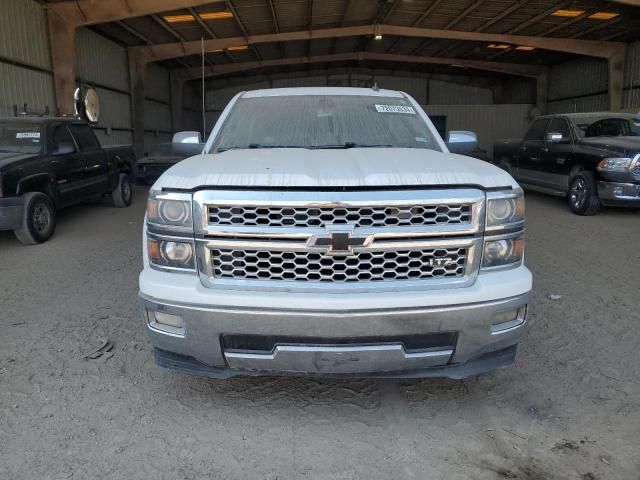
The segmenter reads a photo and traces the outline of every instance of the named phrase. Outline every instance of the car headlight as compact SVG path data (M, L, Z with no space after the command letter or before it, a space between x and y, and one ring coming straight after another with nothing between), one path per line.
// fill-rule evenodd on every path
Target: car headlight
M191 194L186 194L151 192L148 199L147 206L147 220L149 223L174 229L193 231L192 209Z
M152 266L168 269L172 269L187 270L191 271L195 270L195 258L193 242L180 239L172 239L156 237L148 234L147 241L147 249L149 261Z
M491 192L487 197L487 202L486 225L487 230L496 230L501 229L522 223L525 215L525 204L523 191L520 189L508 193L496 192Z
M485 240L482 260L482 268L488 268L521 265L524 253L524 240L522 234L505 238L495 238Z
M598 166L598 170L613 171L623 171L629 169L633 160L630 158L606 158L599 162Z

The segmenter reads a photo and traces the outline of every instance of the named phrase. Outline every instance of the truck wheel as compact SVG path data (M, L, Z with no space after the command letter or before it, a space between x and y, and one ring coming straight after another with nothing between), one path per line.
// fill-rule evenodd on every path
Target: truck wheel
M53 235L56 223L56 214L55 207L51 199L46 194L38 192L31 192L23 195L24 205L22 224L20 228L14 231L15 236L22 244L32 245L45 242Z
M124 173L121 173L118 178L118 182L115 189L112 192L112 197L113 205L118 208L124 208L130 206L132 201L132 187L130 179L128 175Z
M580 171L571 177L569 188L568 202L572 212L579 215L588 216L595 215L600 211L601 203L598 196L595 178L592 172L584 171Z

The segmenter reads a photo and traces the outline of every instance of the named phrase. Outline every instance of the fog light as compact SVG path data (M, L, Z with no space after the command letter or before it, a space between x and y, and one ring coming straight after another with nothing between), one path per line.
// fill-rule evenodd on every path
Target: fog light
M516 308L498 312L494 315L493 320L494 323L491 326L491 330L492 334L497 334L502 333L518 327L525 323L526 315L526 307L522 307L516 310Z
M184 335L184 321L182 317L162 312L154 311L148 311L148 317L151 327L170 333L178 335Z

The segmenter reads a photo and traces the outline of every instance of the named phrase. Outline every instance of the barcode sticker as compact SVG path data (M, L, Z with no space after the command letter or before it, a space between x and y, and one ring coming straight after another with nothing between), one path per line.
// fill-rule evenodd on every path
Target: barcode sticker
M30 138L35 139L39 139L40 137L40 132L17 132L16 135L16 139L28 139Z
M411 106L389 105L382 105L376 104L375 107L378 113L391 113L412 114L416 114L415 110Z

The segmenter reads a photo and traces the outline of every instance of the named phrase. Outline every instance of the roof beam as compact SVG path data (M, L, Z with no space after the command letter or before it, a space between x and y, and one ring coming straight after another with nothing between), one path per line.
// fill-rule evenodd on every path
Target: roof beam
M412 24L413 27L417 27L429 16L438 8L442 0L434 0L430 7L425 10ZM391 53L402 39L398 39L387 49L386 53ZM421 49L425 42L421 42Z
M437 64L468 68L534 78L548 72L548 67L473 60L461 60L449 58L402 55L373 52L353 52L355 53L333 54L248 62L212 66L205 70L206 77L227 75L233 73L278 66L303 65L350 61L365 61L369 60L376 61L416 64ZM201 78L202 72L200 68L191 68L188 75L192 78Z
M129 18L150 15L162 12L181 9L214 3L219 3L224 0L102 0L98 1L92 0L70 0L66 1L47 4L47 9L56 13L68 24L77 27L101 23L112 22Z
M616 55L624 45L623 43L587 40L488 33L457 31L387 25L367 25L361 26L299 31L257 35L249 35L245 37L233 37L205 40L204 45L205 51L209 52L243 44L252 45L260 43L283 42L356 36L387 35L418 38L434 38L469 41L496 42L518 45L525 45L548 50L604 58L610 58ZM201 46L200 41L183 42L133 47L147 62L160 61L187 55L199 54Z
M509 15L526 4L530 0L521 0L504 10L496 16L488 20L484 23L473 30L475 32L480 32L485 30L491 26ZM454 50L462 43L460 41L456 41L449 46L436 53L436 55L440 56L445 55Z

